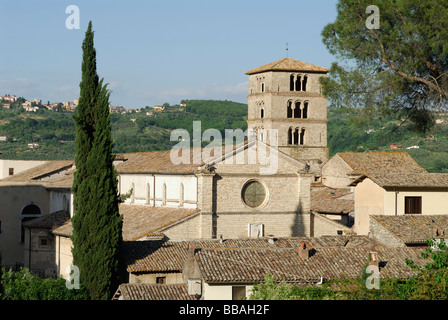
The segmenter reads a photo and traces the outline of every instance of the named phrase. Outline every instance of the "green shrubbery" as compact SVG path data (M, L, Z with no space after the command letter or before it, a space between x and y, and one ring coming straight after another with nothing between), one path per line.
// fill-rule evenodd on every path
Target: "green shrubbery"
M67 289L65 280L61 278L53 279L42 279L36 275L32 274L28 269L24 268L16 272L12 271L1 270L0 287L0 300L86 300L87 296L83 288L77 289Z

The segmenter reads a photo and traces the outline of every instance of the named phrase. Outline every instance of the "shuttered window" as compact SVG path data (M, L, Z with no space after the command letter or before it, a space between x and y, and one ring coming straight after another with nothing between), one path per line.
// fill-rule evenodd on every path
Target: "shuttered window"
M422 198L420 197L405 197L405 214L421 214L422 212Z

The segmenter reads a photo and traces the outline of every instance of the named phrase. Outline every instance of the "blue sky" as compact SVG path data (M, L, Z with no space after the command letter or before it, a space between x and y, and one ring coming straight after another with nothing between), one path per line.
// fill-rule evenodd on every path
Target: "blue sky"
M94 24L98 74L108 83L111 90L111 104L131 108L157 105L165 103L175 104L184 99L211 99L247 102L247 76L245 71L285 57L287 42L289 57L326 67L330 67L335 58L331 56L322 42L321 31L325 25L334 21L336 17L336 0L305 1L301 0L187 0L129 0L125 1L103 0L15 0L0 0L0 37L2 44L0 54L0 95L8 94L54 102L72 100L79 95L79 84L81 77L82 42L89 20ZM68 5L76 5L80 12L80 29L66 29L66 21L70 14L65 12Z

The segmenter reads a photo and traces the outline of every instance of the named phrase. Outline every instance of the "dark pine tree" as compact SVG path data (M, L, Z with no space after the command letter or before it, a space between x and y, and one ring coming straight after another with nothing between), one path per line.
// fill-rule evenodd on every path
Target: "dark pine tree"
M79 103L74 117L76 125L76 151L75 160L76 170L73 183L74 201L74 215L72 219L73 231L72 237L73 247L73 264L80 269L80 282L86 289L91 299L97 300L110 298L118 284L118 260L119 248L122 238L122 220L118 210L119 199L117 189L117 179L113 161L111 129L109 107L109 92L106 85L98 77L96 67L96 52L93 39L92 23L90 21L82 46L83 51L82 74Z

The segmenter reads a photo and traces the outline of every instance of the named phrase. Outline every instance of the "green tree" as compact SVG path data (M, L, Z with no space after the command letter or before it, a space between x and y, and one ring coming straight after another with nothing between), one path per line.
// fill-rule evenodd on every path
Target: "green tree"
M63 278L51 279L42 279L31 273L27 268L22 268L21 270L14 272L11 270L7 271L4 269L0 270L0 300L85 300L87 297L83 288L75 289L66 289L66 282Z
M99 80L96 69L96 52L94 48L92 25L90 21L83 44L82 80L80 84L80 99L75 117L76 127L76 153L75 158L76 170L73 183L74 199L73 233L72 237L73 245L72 253L74 264L80 269L80 279L91 299L110 299L118 283L118 260L119 248L122 238L122 221L118 211L118 199L116 172L113 166L112 143L109 104L109 92L106 85L103 85L103 80Z
M322 80L324 94L328 96L335 105L360 106L375 110L383 108L393 108L402 112L417 129L424 132L433 127L434 121L433 112L446 104L448 97L448 33L448 5L447 1L431 0L381 0L374 3L380 11L372 12L366 10L373 2L369 0L340 0L337 6L337 16L336 21L327 25L322 31L323 41L331 53L343 63L333 63L328 78ZM376 19L379 24L379 29L372 28L369 23Z
M410 267L418 271L418 275L409 281L409 285L412 290L409 299L418 300L448 300L448 247L442 238L440 242L436 242L434 238L428 241L429 246L422 254L423 258L428 259L428 263L421 267L417 265L411 260L406 261Z

